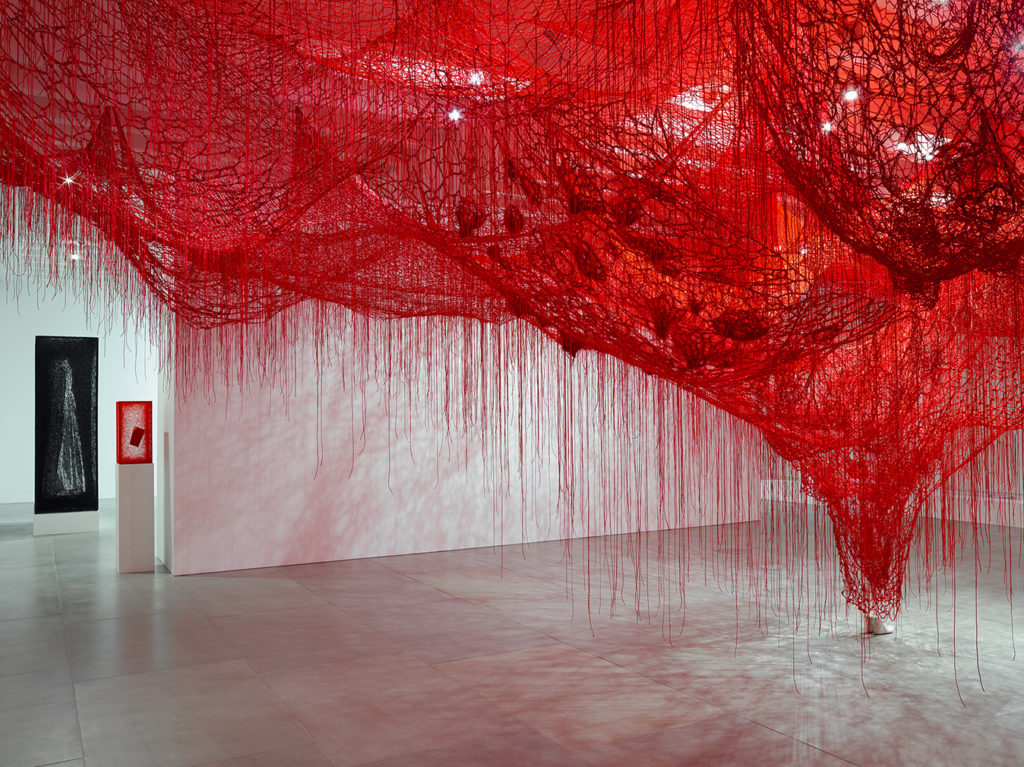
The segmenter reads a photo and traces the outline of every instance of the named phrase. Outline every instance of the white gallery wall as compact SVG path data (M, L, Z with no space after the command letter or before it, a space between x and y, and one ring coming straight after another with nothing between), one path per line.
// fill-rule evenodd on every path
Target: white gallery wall
M507 366L481 394L473 363L464 369L459 353L428 371L417 349L382 350L371 339L353 342L365 355L360 362L342 352L330 365L318 370L308 349L288 350L285 383L242 386L230 379L238 365L234 355L205 355L203 368L213 374L201 391L185 396L180 374L173 419L173 573L183 574L483 546L750 520L760 514L762 465L734 445L733 436L750 428L729 418L709 417L710 405L683 414L684 427L670 439L663 432L689 404L668 396L648 379L633 381L633 397L622 401L600 384L618 363L584 352L571 361L557 345L543 338L535 355L517 359L515 331L501 337L472 335L467 343L453 333L453 348L488 348L487 363ZM364 373L383 357L402 357L391 377L366 379ZM457 413L468 405L479 412L468 426L456 415L446 421L438 412ZM371 323L370 335L392 335L383 322Z
M115 464L116 402L120 400L157 400L159 356L149 341L136 332L132 323L125 332L123 321L108 324L103 318L124 316L118 304L103 306L88 303L72 290L38 287L31 281L10 276L6 291L0 282L0 352L3 368L0 378L0 504L32 502L34 498L35 422L35 338L40 335L63 336L99 336L98 480L101 500L116 496ZM160 448L159 440L154 440L154 449Z

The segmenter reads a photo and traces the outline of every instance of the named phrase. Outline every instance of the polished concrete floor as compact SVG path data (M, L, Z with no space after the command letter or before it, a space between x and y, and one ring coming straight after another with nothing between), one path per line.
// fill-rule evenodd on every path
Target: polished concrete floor
M825 632L813 621L749 609L750 600L720 591L691 563L685 613L665 611L674 600L666 587L658 610L637 620L635 575L629 566L609 578L608 544L579 550L568 575L559 543L318 564L192 577L114 574L109 512L100 533L33 538L24 517L10 508L0 518L0 764L4 767L198 765L281 767L344 765L1024 765L1024 658L1015 662L1004 569L1022 567L997 555L975 583L975 551L968 551L956 585L934 583L928 600L906 608L893 635L862 640L852 623L830 621ZM816 606L798 606L787 616L811 615ZM617 602L608 583L625 588ZM639 574L658 570L648 562Z

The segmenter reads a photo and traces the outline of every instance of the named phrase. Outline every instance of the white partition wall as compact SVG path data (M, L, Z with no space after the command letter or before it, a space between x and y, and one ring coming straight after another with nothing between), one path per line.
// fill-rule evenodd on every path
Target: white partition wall
M579 408L572 427L580 436L566 459L564 423L559 423L558 384L593 390L600 358L583 354L572 362L552 343L551 352L538 355L529 380L544 380L521 406L511 371L500 393L488 395L493 419L506 419L507 440L481 449L480 432L438 422L431 414L445 408L442 392L406 388L397 381L389 393L373 380L363 380L342 351L334 365L318 373L310 351L290 350L285 396L273 386L230 382L235 369L208 370L213 377L188 399L177 395L173 418L173 573L183 574L460 548L750 520L759 516L761 475L753 461L739 482L731 478L743 461L728 440L743 428L727 418L703 424L705 461L698 456L688 425L683 445L659 467L654 426L658 409L672 404L651 398L649 412L624 414L647 429L627 438L620 429L621 412L600 413L596 402ZM567 521L563 504L565 460L572 462L578 506L575 517ZM525 473L520 473L515 442L523 420ZM624 499L629 507L612 508L612 501ZM659 492L668 497L659 509ZM464 385L452 368L460 392Z

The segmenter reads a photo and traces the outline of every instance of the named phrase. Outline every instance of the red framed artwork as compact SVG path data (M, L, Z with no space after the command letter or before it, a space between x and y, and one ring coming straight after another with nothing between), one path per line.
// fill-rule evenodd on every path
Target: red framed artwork
M118 401L117 406L117 464L137 464L152 463L152 401Z

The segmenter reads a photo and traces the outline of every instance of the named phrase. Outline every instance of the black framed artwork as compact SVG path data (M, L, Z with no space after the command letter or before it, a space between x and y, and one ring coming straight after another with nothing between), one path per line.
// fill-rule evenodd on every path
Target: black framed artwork
M98 337L37 336L35 355L35 508L36 514L98 510L98 455L97 432L98 388Z

